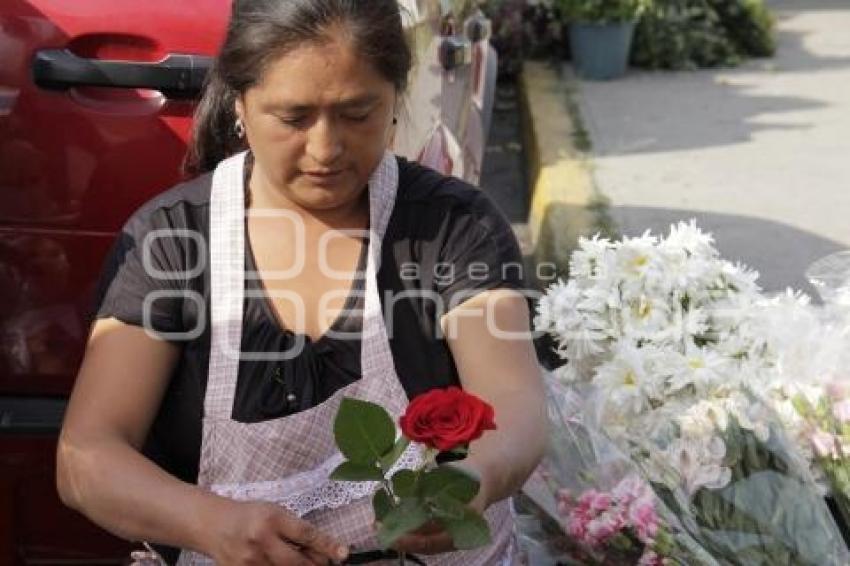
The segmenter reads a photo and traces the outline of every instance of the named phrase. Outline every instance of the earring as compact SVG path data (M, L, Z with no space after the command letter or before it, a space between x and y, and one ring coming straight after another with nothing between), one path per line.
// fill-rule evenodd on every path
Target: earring
M236 136L240 139L245 138L245 127L243 121L239 117L235 122L234 129Z
M392 124L397 126L398 120L395 116L392 120Z

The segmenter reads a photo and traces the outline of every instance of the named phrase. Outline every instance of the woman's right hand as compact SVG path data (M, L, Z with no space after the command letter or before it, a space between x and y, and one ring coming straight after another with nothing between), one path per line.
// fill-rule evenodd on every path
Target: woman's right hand
M218 514L214 526L210 531L211 539L207 545L207 552L217 564L232 566L303 566L324 565L343 561L349 555L346 546L308 522L297 517L276 504L264 502L248 502L228 501L224 511Z

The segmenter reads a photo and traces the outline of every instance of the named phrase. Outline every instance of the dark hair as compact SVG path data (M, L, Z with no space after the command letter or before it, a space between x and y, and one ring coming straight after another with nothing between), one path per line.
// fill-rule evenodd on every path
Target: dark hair
M246 148L245 142L236 135L234 106L237 96L258 83L268 64L281 55L301 45L312 43L323 43L331 40L331 30L336 24L345 28L356 50L371 63L380 74L393 84L400 94L405 91L412 59L411 51L405 38L401 16L397 0L235 0L225 40L205 82L203 95L196 110L191 140L183 167L185 174L191 175L210 171L223 159Z

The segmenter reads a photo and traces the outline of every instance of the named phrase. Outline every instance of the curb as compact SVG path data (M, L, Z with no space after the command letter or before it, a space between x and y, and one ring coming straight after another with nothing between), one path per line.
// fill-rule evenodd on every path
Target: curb
M543 62L525 61L520 79L520 102L523 115L523 139L526 149L530 194L530 201L527 236L533 263L538 264L546 262L555 264L559 275L566 275L570 256L580 236L588 236L600 230L598 215L599 198L596 191L587 155L576 146L576 138L584 134L571 115L568 85L558 72Z

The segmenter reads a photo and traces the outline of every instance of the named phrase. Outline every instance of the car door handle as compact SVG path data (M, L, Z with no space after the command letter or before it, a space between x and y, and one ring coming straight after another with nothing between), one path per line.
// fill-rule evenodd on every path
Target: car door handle
M439 48L439 57L441 65L446 71L450 71L471 63L472 57L472 44L468 39L460 37L453 36L443 38Z
M160 62L150 63L123 61L99 60L80 57L64 49L49 49L36 52L32 64L33 77L36 84L42 88L52 90L66 90L73 87L84 86L149 89L159 91L171 98L194 98L200 94L207 73L212 64L213 58L206 56L179 54L170 54Z

